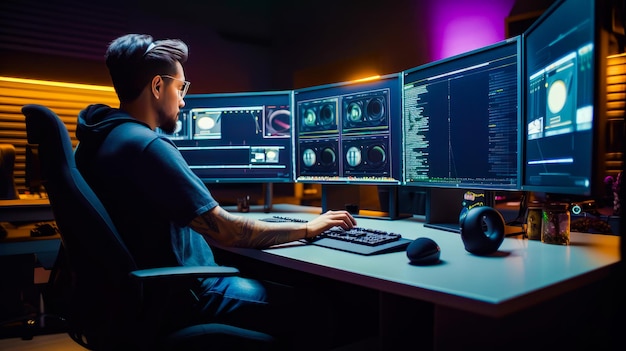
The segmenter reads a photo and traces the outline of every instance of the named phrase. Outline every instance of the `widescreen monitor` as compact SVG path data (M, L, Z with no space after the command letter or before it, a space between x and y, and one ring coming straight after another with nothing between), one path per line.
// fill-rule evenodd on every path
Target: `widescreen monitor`
M608 177L615 177L622 168L621 155L624 135L623 126L623 82L621 86L621 110L607 112L607 95L616 95L617 91L607 92L607 63L612 54L623 52L623 48L610 43L617 43L613 30L617 7L611 8L615 1L571 0L558 0L523 34L524 90L525 110L523 124L523 173L522 190L538 192L596 197L612 196Z
M176 131L169 136L177 146L192 170L204 181L208 183L226 182L255 183L294 182L293 151L292 108L293 91L269 91L267 92L223 93L189 95L185 96L185 106L181 110Z
M403 183L412 186L463 189L496 190L519 190L520 184L520 106L520 37L516 37L488 46L404 71L403 92Z
M401 91L400 74L392 74L369 80L336 83L294 90L295 133L296 137L296 181L305 183L334 184L344 184L351 183L377 185L396 185L401 183Z

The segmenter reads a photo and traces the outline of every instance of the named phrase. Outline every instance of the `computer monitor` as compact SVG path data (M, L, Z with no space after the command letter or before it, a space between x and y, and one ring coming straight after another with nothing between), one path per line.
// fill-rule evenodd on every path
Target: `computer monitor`
M612 55L625 51L615 44L614 20L621 17L611 7L616 1L570 0L558 0L539 17L523 35L524 88L523 155L522 190L551 194L562 194L595 198L610 196L605 179L611 176L616 176L623 167L621 156L624 137L623 83L613 87L621 90L621 110L607 111L607 96L619 96L620 91L608 91L607 63Z
M293 152L292 109L293 91L268 91L264 92L193 94L185 96L185 106L181 109L176 131L169 136L177 146L194 173L206 183L278 183L294 181L294 156Z
M20 198L15 182L15 148L13 144L4 144L0 143L0 200L11 200Z
M481 48L404 71L403 92L403 181L405 185L423 187L489 190L520 190L520 161L519 148L521 143L520 130L520 55L521 45L519 36Z
M31 194L36 195L40 195L45 194L45 190L42 176L41 169L39 154L39 148L38 144L25 144L25 186L27 191Z
M294 90L294 102L296 137L296 152L297 156L296 181L306 183L335 184L346 184L350 183L376 185L397 185L401 183L401 143L402 139L401 120L401 74L391 74L374 79L331 84Z

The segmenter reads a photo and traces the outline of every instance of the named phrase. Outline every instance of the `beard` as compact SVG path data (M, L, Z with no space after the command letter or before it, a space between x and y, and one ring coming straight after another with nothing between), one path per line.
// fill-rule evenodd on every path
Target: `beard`
M177 122L178 120L177 115L173 117L175 118L161 118L161 122L159 126L159 127L164 133L169 134L173 134L177 129Z

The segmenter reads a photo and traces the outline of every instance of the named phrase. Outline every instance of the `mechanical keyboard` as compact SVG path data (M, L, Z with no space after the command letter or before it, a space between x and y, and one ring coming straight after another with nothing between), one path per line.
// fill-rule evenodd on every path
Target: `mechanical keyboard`
M317 236L302 241L304 242L323 247L364 255L370 255L401 251L405 250L411 240L403 238L400 234L392 233L380 230L357 227L346 230L340 227L333 227ZM262 219L263 221L274 222L308 222L305 220L295 218L280 216L273 216L273 217Z

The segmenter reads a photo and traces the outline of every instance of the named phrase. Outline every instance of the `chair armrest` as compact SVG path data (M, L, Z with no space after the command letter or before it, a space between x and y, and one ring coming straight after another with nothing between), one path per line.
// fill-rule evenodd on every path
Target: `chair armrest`
M175 267L163 267L139 270L136 270L129 273L131 277L143 280L148 279L164 278L179 277L183 278L196 277L215 277L234 276L239 275L239 270L233 267L219 266L179 266Z

